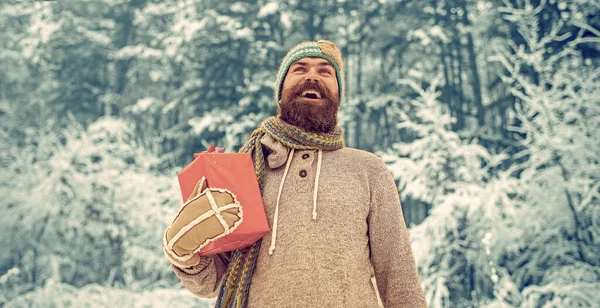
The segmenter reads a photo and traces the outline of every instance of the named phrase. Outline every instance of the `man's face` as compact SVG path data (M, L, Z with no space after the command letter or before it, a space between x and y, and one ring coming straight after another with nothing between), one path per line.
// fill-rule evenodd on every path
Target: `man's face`
M334 67L327 60L320 58L314 58L307 57L298 60L291 65L287 73L282 86L282 91L279 109L281 119L289 124L297 126L307 131L318 133L327 133L334 129L337 124L337 113L339 106L339 92L337 79Z

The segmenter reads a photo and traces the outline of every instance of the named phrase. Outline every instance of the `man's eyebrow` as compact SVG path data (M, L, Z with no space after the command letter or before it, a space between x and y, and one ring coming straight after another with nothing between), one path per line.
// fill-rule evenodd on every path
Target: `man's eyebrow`
M321 66L328 66L334 69L335 69L333 65L329 62L319 62L318 65ZM298 61L291 64L294 65L306 66L309 64L307 63L302 61Z

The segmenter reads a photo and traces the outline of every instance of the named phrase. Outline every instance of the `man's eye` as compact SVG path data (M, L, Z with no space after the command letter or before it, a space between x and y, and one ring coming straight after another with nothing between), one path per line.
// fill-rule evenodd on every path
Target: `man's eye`
M298 67L293 70L295 72L301 71L305 71L305 68L301 67Z
M330 76L331 72L328 70L324 69L320 71L321 73L325 74L329 74Z

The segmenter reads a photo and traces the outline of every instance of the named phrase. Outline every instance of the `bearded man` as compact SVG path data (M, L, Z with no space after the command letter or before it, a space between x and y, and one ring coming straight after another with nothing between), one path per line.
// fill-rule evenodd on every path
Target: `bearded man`
M275 87L275 100L278 105L277 115L266 119L252 134L240 151L252 154L265 209L271 232L249 248L210 256L198 256L181 265L170 258L174 272L188 290L200 297L213 297L218 294L217 307L378 307L378 299L371 278L373 272L383 307L427 307L410 244L408 230L405 224L395 181L382 159L371 153L345 146L342 130L337 123L337 115L344 92L344 66L341 52L331 41L320 40L304 42L292 48L284 58L278 72Z

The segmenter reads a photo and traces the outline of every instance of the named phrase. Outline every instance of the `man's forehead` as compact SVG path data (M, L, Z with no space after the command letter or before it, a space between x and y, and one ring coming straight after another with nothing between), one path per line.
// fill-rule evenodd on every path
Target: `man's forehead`
M305 66L313 64L311 65L325 66L329 66L333 67L333 65L327 60L322 58L316 57L306 57L298 60L292 63L292 65L296 65Z

